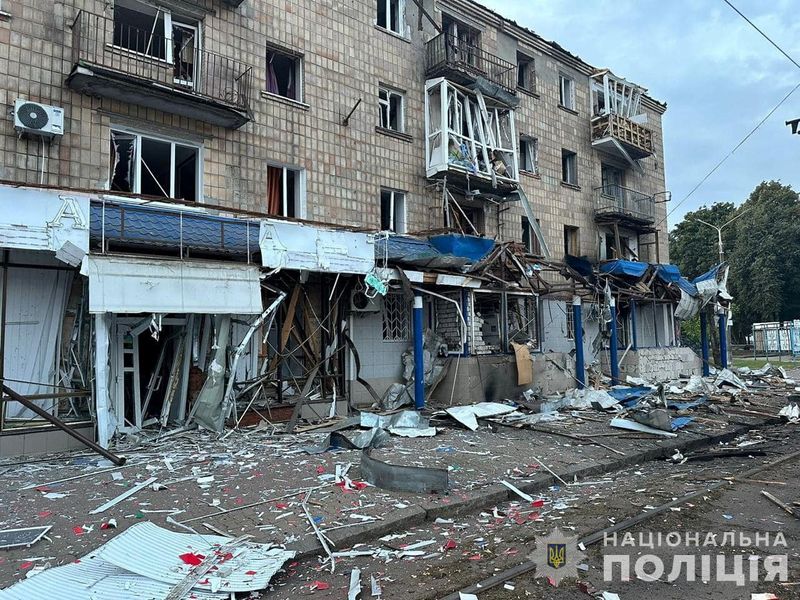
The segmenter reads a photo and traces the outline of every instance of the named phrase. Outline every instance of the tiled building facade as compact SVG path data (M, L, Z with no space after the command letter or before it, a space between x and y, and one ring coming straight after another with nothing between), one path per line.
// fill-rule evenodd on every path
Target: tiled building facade
M64 136L48 144L17 136L12 118L3 119L0 128L0 179L73 188L108 189L112 176L111 128L198 147L200 202L268 213L267 186L268 166L300 170L295 186L299 200L292 216L372 230L381 229L381 189L402 191L405 232L442 228L441 195L424 175L426 42L438 33L414 1L385 3L390 14L399 5L401 23L377 13L375 2L334 2L246 0L237 7L218 0L179 0L148 4L126 0L117 4L136 11L138 5L194 27L203 50L251 67L246 98L251 119L236 129L142 105L132 96L123 100L81 93L64 84L88 46L75 40L88 13L110 28L116 13L112 2L74 0L54 3L37 0L3 1L0 25L0 103L11 111L18 98L64 108ZM536 173L523 173L519 178L555 259L563 255L565 225L578 228L571 253L606 259L606 243L594 221L595 189L602 185L601 164L614 160L592 147L590 75L595 68L472 1L420 2L421 7L439 24L449 15L479 31L481 49L512 62L518 53L529 62L529 91L516 91L521 103L515 112L517 133L537 141ZM654 154L639 161L639 169L623 164L624 186L664 200L665 183L661 119L665 106L642 96L642 109L653 138ZM503 212L487 202L482 220L485 233L500 240L522 240L522 207L515 201ZM402 96L402 133L381 129L378 102L381 86ZM270 92L269 59L294 61L292 100ZM561 106L560 75L574 80L574 110ZM563 152L575 152L576 185L563 182ZM655 223L665 232L665 203L655 203ZM660 235L659 260L667 263L667 235ZM641 260L657 260L651 245L638 249Z

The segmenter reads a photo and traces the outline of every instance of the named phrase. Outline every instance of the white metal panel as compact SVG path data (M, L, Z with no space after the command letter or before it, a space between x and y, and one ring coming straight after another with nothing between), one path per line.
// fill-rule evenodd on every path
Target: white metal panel
M68 254L79 253L87 253L89 248L89 197L76 194L56 191L7 186L3 185L0 189L0 247L25 249L59 251L67 243L71 244Z
M81 272L89 277L89 307L91 313L109 312L114 313L238 314L260 314L262 310L258 267L254 265L226 264L172 260L104 256L92 255L84 258Z
M374 235L364 233L327 229L303 223L268 219L261 221L259 240L263 266L274 269L281 268L319 272L366 274L375 267L374 244Z

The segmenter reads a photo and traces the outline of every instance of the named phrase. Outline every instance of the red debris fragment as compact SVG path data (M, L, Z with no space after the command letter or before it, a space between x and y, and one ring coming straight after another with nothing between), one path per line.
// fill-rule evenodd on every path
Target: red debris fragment
M246 575L252 576L257 574L257 571L249 570L245 572L245 576Z
M51 511L45 511L47 510L37 513L37 516L40 518L46 518L53 514L52 513Z
M85 532L83 526L74 526L72 530L75 535L83 535Z
M558 583L555 580L555 579L549 576L547 578L549 584L553 587L558 587Z
M34 563L30 561L26 561L20 565L20 569L28 569L33 566Z
M325 467L326 466L320 465L316 467L316 470L317 474L324 474L326 470Z
M205 557L206 556L190 552L178 556L185 563L194 566L200 565Z
M320 581L315 581L310 584L310 589L313 590L326 590L330 588L330 584Z
M468 560L480 560L482 559L482 555L480 554L476 554L474 555L470 556L469 555Z
M544 500L542 499L537 499L531 503L532 506L536 508L539 508L544 506Z
M454 539L448 539L446 543L443 545L442 550L444 551L451 550L455 549L457 545Z
M276 502L275 507L280 510L284 510L288 508L289 506L288 504L284 503L277 503Z

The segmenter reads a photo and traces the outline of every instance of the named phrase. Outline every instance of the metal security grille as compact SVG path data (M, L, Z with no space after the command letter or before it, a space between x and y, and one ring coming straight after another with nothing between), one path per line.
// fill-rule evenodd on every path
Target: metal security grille
M388 293L384 299L383 322L383 341L408 341L410 338L410 313L409 306L402 293Z

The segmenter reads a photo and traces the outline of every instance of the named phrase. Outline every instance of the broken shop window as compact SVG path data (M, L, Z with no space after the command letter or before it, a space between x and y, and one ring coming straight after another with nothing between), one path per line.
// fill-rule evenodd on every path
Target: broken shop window
M302 56L294 52L268 45L266 55L267 69L266 92L297 101L303 101L302 76Z
M540 340L538 311L536 298L530 295L506 292L489 292L476 290L473 295L473 310L470 320L470 348L472 353L478 355L504 353L511 352L511 342L522 344L531 343L534 348L538 349Z
M194 201L199 201L201 170L199 147L192 145L121 130L111 129L111 165L110 186L111 190Z

